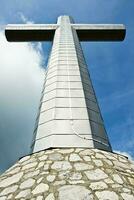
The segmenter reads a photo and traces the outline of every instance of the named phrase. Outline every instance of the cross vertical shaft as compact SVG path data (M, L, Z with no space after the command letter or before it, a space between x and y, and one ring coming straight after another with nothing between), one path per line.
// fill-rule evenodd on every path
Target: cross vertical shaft
M59 27L55 33L52 49L48 65L48 68L45 81L45 85L41 102L39 117L37 120L37 126L35 132L35 138L33 144L34 148L33 151L35 152L46 148L53 147L87 147L98 148L111 151L111 147L105 130L99 107L97 101L91 81L88 72L87 67L80 44L77 35L76 30L72 28L71 23L73 23L72 19L67 16L63 16L58 18L58 23Z

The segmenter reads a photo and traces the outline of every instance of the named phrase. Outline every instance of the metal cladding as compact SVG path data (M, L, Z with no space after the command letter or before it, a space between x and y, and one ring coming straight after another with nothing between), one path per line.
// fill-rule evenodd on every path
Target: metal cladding
M54 36L55 31L57 27L58 26L54 24L48 25L50 24L46 25L39 24L41 25L27 25L29 24L23 25L19 25L19 24L17 25L8 25L5 30L5 34L8 41L16 42L33 41L52 41Z
M79 40L82 41L114 41L123 41L125 37L126 32L125 27L124 25L118 24L117 25L111 24L103 25L105 24L98 24L100 25L92 24L87 24L83 25L79 24L76 24L72 27L76 30Z
M82 25L74 23L72 18L68 16L59 16L57 24L50 25L23 25L25 26L17 25L8 25L5 31L6 35L8 41L40 41L53 40L53 44L48 64L43 91L43 95L41 99L41 103L39 109L39 114L37 118L33 139L31 147L31 151L36 152L44 149L56 147L77 147L96 148L108 151L112 151L110 143L105 129L104 124L90 77L79 40L84 41L120 41L124 39L125 35L125 27L122 25L94 25L88 24Z
M111 148L104 125L103 121L92 84L91 81L83 54L81 46L75 29L72 27L70 18L66 16L62 16L64 17L59 17L58 22L59 27L56 30L54 38L53 43L51 54L49 59L44 88L43 95L41 102L39 117L37 121L37 126L35 132L35 139L33 142L33 152L52 147L87 147L103 149L111 152Z
M78 37L80 41L123 41L125 37L126 31L125 26L121 24L98 24L100 25L94 24L73 24L69 23L72 28L76 30ZM5 34L8 41L16 42L29 41L53 41L55 31L58 27L58 25L56 24L45 24L47 25L42 24L34 25L36 24L31 25L27 24L21 25L17 24L19 25L8 25L5 30Z

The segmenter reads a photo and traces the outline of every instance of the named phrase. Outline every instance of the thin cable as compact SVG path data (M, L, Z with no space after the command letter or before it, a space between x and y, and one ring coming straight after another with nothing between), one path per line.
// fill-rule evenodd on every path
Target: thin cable
M89 138L83 137L79 135L79 132L78 134L76 130L75 132L74 123L72 109L71 93L71 92L70 77L69 68L69 64L68 60L69 62L68 55L68 48L66 44L67 59L68 73L68 82L69 96L69 104L70 116L70 120L71 128L74 134L81 138L82 139L89 140Z

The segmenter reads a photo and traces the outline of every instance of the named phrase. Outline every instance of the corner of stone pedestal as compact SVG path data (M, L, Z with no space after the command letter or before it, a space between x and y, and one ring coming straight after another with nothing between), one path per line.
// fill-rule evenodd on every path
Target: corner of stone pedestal
M95 149L69 148L62 148L58 149L44 150L22 158L13 166L0 176L0 200L13 199L48 200L89 200L87 199L94 200L134 200L134 164L124 156L117 154Z

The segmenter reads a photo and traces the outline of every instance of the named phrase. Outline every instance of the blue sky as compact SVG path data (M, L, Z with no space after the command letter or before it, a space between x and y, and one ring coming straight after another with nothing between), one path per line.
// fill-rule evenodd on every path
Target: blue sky
M3 30L5 25L11 23L26 23L30 22L37 23L56 23L56 20L59 15L71 15L74 19L76 23L122 23L126 25L127 30L127 34L124 42L106 42L90 42L82 43L82 45L87 63L89 67L93 83L102 112L106 127L113 149L120 152L125 152L134 157L134 69L133 65L134 61L134 53L133 49L134 39L134 24L133 20L134 16L133 12L134 8L134 0L116 0L109 1L105 0L51 0L47 1L41 0L5 0L0 0L1 9L0 18L1 29L0 36L0 95L0 171L3 171L8 168L20 157L29 153L29 147L32 139L33 129L39 102L40 94L43 82L44 72L42 68L46 68L47 60L51 46L51 43L38 43L34 44L28 43L7 43L4 37Z

